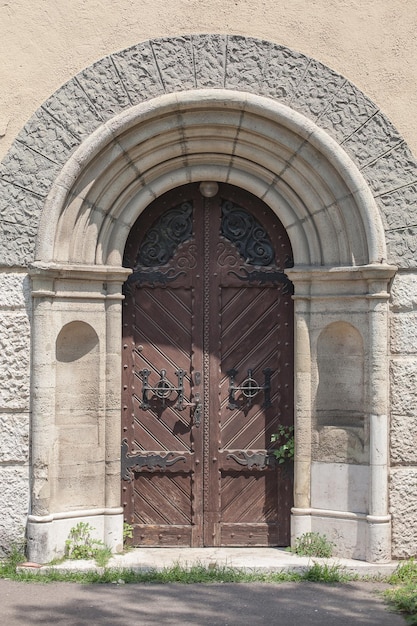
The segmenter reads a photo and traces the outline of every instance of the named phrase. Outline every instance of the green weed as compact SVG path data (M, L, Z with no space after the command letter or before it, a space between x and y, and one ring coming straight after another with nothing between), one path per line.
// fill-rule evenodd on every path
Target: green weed
M396 587L388 590L384 594L386 600L393 609L403 614L406 618L407 623L413 625L417 625L417 563L413 557L399 565L393 574L389 577L388 582Z
M296 539L295 544L291 551L300 556L307 556L321 558L328 558L332 556L333 550L335 544L329 541L325 535L321 535L316 532L309 532L302 535Z
M65 544L65 554L66 558L75 560L94 559L99 566L105 567L112 555L111 549L106 546L101 540L93 539L91 534L94 530L90 524L83 522L79 522L76 526L71 529Z
M133 525L125 521L124 520L123 527L123 543L125 544L128 540L133 538Z
M399 564L393 574L389 577L388 581L392 584L396 584L407 583L405 584L417 583L417 563L414 558L412 558Z
M11 577L15 574L17 565L25 561L26 560L25 553L25 543L23 540L22 542L13 544L12 545L6 559L0 563L0 578L7 578Z
M152 569L145 571L135 571L131 569L125 569L105 568L100 571L65 571L52 567L42 571L20 570L8 570L8 578L23 582L53 582L102 583L154 583L162 584L177 583L184 584L207 583L223 583L227 582L236 583L262 582L267 583L296 582L303 580L303 576L297 573L285 572L271 572L247 571L237 568L213 564L208 567L199 564L188 567L180 564L175 565L160 570Z
M303 580L311 582L330 583L336 583L347 582L358 578L357 576L347 573L339 564L321 564L314 562L313 564L306 572L303 576Z
M384 596L390 606L396 611L404 614L406 618L407 623L414 625L417 625L417 589L415 583L400 585L399 587L385 591Z

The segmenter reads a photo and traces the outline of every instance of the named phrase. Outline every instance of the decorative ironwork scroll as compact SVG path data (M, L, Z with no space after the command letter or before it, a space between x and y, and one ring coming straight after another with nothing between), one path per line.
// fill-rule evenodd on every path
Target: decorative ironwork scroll
M182 271L178 272L177 272L172 268L164 272L159 270L145 270L141 269L133 272L128 278L127 283L129 285L134 285L138 288L148 284L153 287L157 285L166 285L170 282L175 281L180 276L186 273Z
M150 471L153 471L157 468L165 469L182 460L184 462L186 461L186 457L182 455L175 456L174 452L168 452L165 454L157 454L153 453L143 454L139 452L136 454L128 454L129 447L128 446L127 439L123 439L122 443L121 458L121 467L122 479L131 483L132 477L132 471L139 471L144 468Z
M228 273L236 276L240 281L247 281L250 285L255 283L259 284L272 283L273 285L284 284L282 295L293 294L293 284L283 272L279 270L268 271L258 270L249 271L244 268L240 268L241 275L231 269Z
M263 452L254 452L250 454L247 452L242 450L237 453L243 457L243 458L233 453L229 453L226 458L229 459L234 459L238 464L246 467L249 469L255 467L259 469L264 469L267 467L275 467L275 458L273 455Z
M191 239L193 230L192 215L193 208L191 202L185 202L175 207L170 209L161 215L150 228L141 244L136 261L134 270L144 267L155 267L166 264L173 256L176 249L181 243Z
M222 215L221 234L234 244L238 248L239 252L248 264L254 265L267 266L273 264L275 260L275 254L273 246L269 236L263 227L253 215L241 207L225 199L222 203Z

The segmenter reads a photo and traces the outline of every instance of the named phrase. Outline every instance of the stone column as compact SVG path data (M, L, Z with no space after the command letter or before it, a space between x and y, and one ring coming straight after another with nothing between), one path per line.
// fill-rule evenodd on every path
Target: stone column
M119 275L115 280L107 281L106 312L106 382L105 401L106 405L105 442L105 506L106 514L104 522L105 543L118 551L123 550L123 509L121 505L121 476L120 461L121 439L121 321L123 296L121 294L122 282ZM123 279L125 279L130 270L126 270Z
M294 356L295 382L295 414L294 418L295 436L294 483L294 506L292 510L292 520L291 541L294 542L295 538L311 530L310 488L311 476L311 363L309 327L310 307L309 300L297 295L294 298L295 331L294 336L295 341Z
M388 490L389 444L389 373L388 350L388 303L387 282L395 273L395 268L381 268L379 272L374 270L375 279L380 273L380 280L369 280L368 310L369 328L369 407L370 429L370 478L369 511L367 518L367 562L382 562L391 560L391 517L389 513Z
M43 561L43 551L48 549L47 522L51 522L50 509L51 486L50 467L50 457L53 421L55 406L55 371L52 365L54 361L54 342L45 340L50 334L51 327L52 305L54 294L54 279L48 276L44 276L35 269L30 271L32 278L33 313L31 340L31 494L30 511L28 517L27 538L29 555L32 560Z

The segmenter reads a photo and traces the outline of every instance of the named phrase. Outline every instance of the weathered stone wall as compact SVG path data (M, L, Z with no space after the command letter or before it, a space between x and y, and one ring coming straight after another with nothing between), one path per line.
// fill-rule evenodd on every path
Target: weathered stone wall
M0 506L1 510L0 521L0 551L23 539L29 503L29 370L30 348L30 298L28 277L24 273L8 272L0 274L0 359L1 377L0 400Z

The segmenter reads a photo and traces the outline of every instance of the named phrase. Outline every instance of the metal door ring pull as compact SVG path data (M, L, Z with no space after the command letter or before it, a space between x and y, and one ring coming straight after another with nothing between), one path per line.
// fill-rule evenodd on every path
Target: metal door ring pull
M271 379L272 371L269 367L263 370L264 377L264 385L259 385L252 375L254 369L248 369L247 378L243 381L241 385L236 385L235 380L238 370L234 369L228 370L227 374L229 377L229 400L227 408L231 410L241 408L236 399L236 393L240 391L247 400L247 406L252 406L252 401L259 392L264 391L264 400L263 407L266 408L271 405L270 398Z
M244 396L248 398L253 398L257 394L259 390L263 389L263 387L260 387L254 378L250 378L248 377L242 384L240 388Z
M177 392L177 401L175 407L179 410L184 410L184 387L183 383L185 372L184 370L180 369L176 372L178 383L177 387L171 384L169 380L166 377L166 370L162 369L159 374L160 379L154 387L149 385L148 380L152 370L144 369L139 372L139 375L142 382L142 391L141 408L147 411L150 407L150 399L153 395L162 401L162 406L165 406L165 401L170 397L173 392Z
M170 382L164 378L158 382L154 391L156 396L161 399L165 399L171 396L174 389ZM163 369L160 373L165 375L165 371Z

